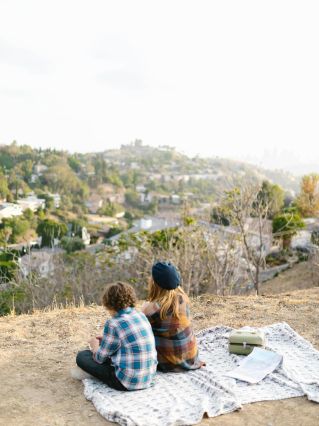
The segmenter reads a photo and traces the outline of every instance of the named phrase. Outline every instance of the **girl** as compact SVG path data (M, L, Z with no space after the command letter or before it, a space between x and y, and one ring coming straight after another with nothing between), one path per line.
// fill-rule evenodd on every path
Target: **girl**
M152 327L155 339L158 361L158 370L165 372L172 371L176 372L181 371L197 369L206 364L199 360L196 339L191 326L190 321L189 298L180 286L181 279L180 275L174 266L168 262L158 262L152 266L152 277L149 282L149 302L143 305L142 310L149 320Z

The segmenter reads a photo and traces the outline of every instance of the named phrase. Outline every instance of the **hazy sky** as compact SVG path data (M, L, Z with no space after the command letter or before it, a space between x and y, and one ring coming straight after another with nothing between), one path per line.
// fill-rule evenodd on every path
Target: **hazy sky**
M0 0L0 143L8 143L15 139L20 143L35 146L64 148L73 151L96 151L118 146L138 138L151 145L169 144L186 153L263 160L276 163L307 162L319 162L319 1L276 1L150 0L100 0Z

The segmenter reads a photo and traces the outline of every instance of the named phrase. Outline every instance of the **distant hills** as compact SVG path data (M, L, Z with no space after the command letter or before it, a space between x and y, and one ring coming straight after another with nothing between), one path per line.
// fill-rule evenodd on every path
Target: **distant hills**
M165 145L156 148L145 145L140 141L136 141L128 145L122 145L120 149L105 150L102 154L105 160L120 165L125 168L131 165L131 168L138 170L142 173L165 173L174 176L190 174L199 179L202 177L208 179L214 180L219 183L219 187L226 185L234 184L244 177L259 181L268 180L279 185L285 190L289 192L295 193L299 191L300 178L290 173L283 170L273 170L260 167L247 162L233 160L217 157L206 158L198 157L189 157L184 154L180 153L173 148Z

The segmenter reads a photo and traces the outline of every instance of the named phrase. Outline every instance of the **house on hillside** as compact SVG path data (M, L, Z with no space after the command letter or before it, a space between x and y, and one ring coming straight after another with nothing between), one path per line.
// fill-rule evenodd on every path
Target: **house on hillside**
M180 196L176 194L172 194L171 197L171 203L175 205L177 205L181 203L181 201L182 201Z
M44 172L48 170L48 167L45 165L39 163L33 166L35 167L33 168L34 172L37 176L41 176Z
M21 206L22 210L30 209L31 210L34 212L38 210L46 208L45 207L45 201L44 199L40 199L33 195L29 195L28 197L17 200L18 205Z
M23 214L23 210L21 206L17 204L4 202L6 203L0 203L0 220L2 220L4 218L10 218L18 216L20 216Z
M147 189L144 185L136 185L135 190L136 188L136 192L141 193L145 193Z

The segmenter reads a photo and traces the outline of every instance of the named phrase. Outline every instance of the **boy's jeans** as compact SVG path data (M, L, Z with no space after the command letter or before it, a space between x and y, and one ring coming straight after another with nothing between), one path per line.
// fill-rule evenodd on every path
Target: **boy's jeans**
M81 351L77 354L76 361L77 365L83 370L93 376L97 378L106 384L110 387L117 390L125 391L127 390L117 378L115 374L115 368L111 364L111 360L109 357L103 364L99 364L93 360L92 353L90 350Z

